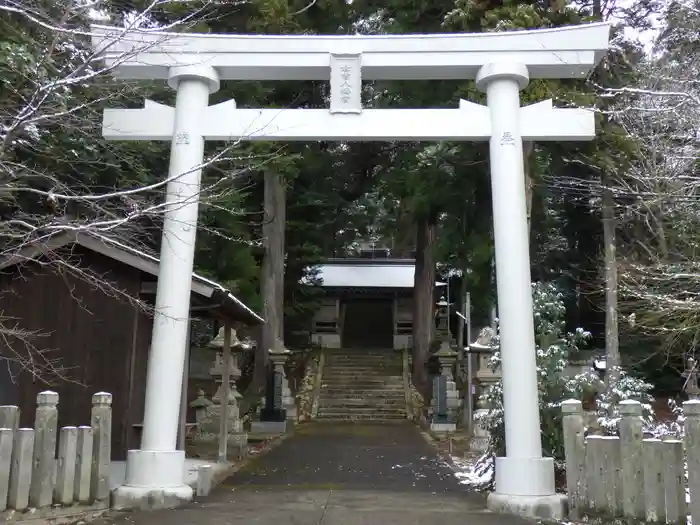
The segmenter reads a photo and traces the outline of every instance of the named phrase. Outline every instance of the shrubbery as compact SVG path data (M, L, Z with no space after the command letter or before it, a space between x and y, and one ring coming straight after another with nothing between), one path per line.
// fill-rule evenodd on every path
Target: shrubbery
M590 333L580 327L573 333L565 332L565 308L562 296L553 284L543 283L532 284L538 376L540 413L542 434L543 455L554 458L558 463L564 458L562 426L561 401L572 398L580 399L598 392L596 403L598 426L606 433L615 433L618 420L617 404L624 399L635 399L643 402L647 421L651 418L650 395L651 385L620 371L620 378L616 385L605 392L603 382L594 370L573 374L568 369L570 356L585 346L591 337ZM505 453L502 387L500 381L485 391L481 398L489 408L479 423L490 432L489 455L501 455ZM491 357L490 366L495 369L499 368L501 357L498 351ZM498 345L498 334L494 342Z

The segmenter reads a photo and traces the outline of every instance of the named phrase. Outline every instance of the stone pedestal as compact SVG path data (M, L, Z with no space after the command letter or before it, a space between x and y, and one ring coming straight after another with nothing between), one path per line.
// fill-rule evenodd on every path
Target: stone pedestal
M272 436L286 433L287 429L287 424L286 420L282 421L264 421L255 421L251 422L251 433L257 436Z
M280 409L284 414L284 420L295 422L297 418L297 412L296 401L291 391L284 367L292 353L280 345L278 349L269 352L271 370L271 374L265 398L265 407L263 410L266 414L265 418L261 412L261 421L280 420Z
M279 344L277 349L269 350L270 366L268 378L265 392L264 405L260 413L260 420L252 424L251 428L252 432L263 434L277 434L286 432L287 412L285 408L285 401L289 406L290 393L284 370L284 366L290 353Z

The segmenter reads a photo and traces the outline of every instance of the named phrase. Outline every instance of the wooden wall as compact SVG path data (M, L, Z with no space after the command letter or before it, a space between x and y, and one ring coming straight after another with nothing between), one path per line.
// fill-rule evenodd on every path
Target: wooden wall
M142 310L137 313L138 318L135 333L135 342L131 359L132 369L130 373L131 379L128 389L128 396L130 409L126 440L127 449L140 449L139 432L134 431L133 425L143 423L145 403L145 393L147 374L147 366L151 340L153 319Z
M129 404L143 387L132 382L133 371L137 371L138 381L143 370L145 384L145 363L150 335L150 320L116 291L89 282L66 271L60 271L56 264L42 265L31 263L5 270L0 276L0 314L4 316L3 326L13 325L42 334L31 339L35 347L52 351L66 369L62 377L46 374L36 378L27 369L21 373L17 382L10 383L6 365L0 364L0 380L3 384L0 394L0 404L20 404L22 425L32 426L36 394L49 388L59 393L59 425L84 425L90 422L91 395L100 390L113 394L113 414L112 447L114 459L123 459L132 422L137 415L129 412ZM141 284L140 272L101 255L73 247L73 262L99 276L102 282L108 282L132 297L138 297ZM10 339L0 339L0 353L11 357L13 348L22 348L21 342ZM141 322L136 326L137 315Z

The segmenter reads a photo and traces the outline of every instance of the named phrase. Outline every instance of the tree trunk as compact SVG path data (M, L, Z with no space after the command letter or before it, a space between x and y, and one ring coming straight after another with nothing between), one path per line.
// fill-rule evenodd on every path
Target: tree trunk
M285 245L286 213L286 191L285 182L281 176L277 176L273 178L275 215L273 223L274 227L273 237L274 241L274 250L271 257L276 283L276 307L278 318L278 339L280 344L284 347L284 299L285 265L286 254Z
M263 301L263 315L265 322L262 328L261 342L256 351L254 379L255 389L262 389L265 383L268 360L268 352L282 341L283 314L284 242L285 217L284 206L284 186L282 180L277 174L266 171L264 175L264 213L262 229L264 252L261 275L261 293Z
M615 384L619 376L620 359L618 325L618 277L616 255L616 233L615 206L611 182L608 175L603 171L602 176L602 214L603 230L605 277L605 333L606 355L606 386Z
M418 219L416 226L416 259L414 279L414 310L412 339L413 337L413 366L412 375L413 383L421 393L427 394L428 380L425 366L429 357L429 352L434 330L434 298L435 276L434 244L435 238L435 220L430 217Z
M524 180L525 178L526 204L528 227L528 238L530 235L531 229L532 207L534 184L531 174L530 163L532 155L534 151L534 142L523 142Z

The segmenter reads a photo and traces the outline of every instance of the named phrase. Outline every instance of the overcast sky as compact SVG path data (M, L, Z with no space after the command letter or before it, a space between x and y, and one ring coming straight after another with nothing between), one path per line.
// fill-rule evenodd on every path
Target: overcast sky
M625 30L625 35L629 38L638 38L649 52L658 33L661 23L657 18L654 19L652 19L652 25L654 29L648 31L640 32L628 27ZM631 7L635 4L636 0L617 0L617 6L622 8Z

